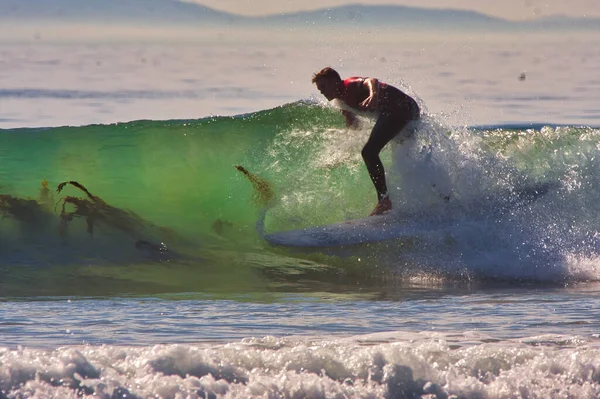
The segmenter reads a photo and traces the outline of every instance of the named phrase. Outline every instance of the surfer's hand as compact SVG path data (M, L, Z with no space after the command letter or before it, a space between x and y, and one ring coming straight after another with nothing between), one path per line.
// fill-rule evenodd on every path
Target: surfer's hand
M346 126L346 127L350 129L357 129L360 127L360 123L357 117L353 114L347 111L341 111L345 118Z
M371 110L376 108L377 102L376 96L372 95L371 95L362 102L360 104L361 107L366 110Z

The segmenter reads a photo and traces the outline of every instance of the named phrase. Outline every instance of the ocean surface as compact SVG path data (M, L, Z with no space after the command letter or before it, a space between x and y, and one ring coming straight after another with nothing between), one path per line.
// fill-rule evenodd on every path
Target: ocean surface
M600 398L600 76L600 42L592 35L489 37L341 37L312 34L307 42L291 38L201 39L175 43L93 42L48 42L40 38L0 43L0 399L43 398L387 398L391 399L504 398ZM416 97L425 112L414 137L401 145L393 142L382 153L395 208L389 220L393 230L405 232L362 244L320 246L274 245L267 239L280 232L365 218L375 204L375 194L359 154L373 123L365 119L358 131L346 131L341 114L323 100L309 80L322 66L334 66L343 76L366 75L394 84Z

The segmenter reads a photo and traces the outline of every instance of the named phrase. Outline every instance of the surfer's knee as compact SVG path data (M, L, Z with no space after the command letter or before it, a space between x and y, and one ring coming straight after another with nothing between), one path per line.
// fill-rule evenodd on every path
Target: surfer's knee
M368 142L363 148L361 152L361 155L364 161L367 162L377 159L378 155L379 155L380 149L376 146L371 143Z

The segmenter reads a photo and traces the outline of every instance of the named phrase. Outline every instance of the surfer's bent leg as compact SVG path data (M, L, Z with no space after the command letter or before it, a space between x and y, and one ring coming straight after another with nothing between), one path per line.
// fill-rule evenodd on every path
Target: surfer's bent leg
M383 112L378 119L361 153L371 179L376 189L378 200L378 204L371 215L380 214L390 210L392 206L389 197L385 176L384 168L379 155L384 146L401 132L409 122L418 119L419 115L419 109L415 102L414 106L404 108L393 113L387 112ZM403 140L409 138L414 132L410 131Z

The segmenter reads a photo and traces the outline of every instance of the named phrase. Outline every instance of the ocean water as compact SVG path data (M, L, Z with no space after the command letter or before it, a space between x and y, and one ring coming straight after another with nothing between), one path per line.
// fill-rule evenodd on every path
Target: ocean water
M600 200L599 46L593 35L552 37L350 37L355 41L313 32L306 43L290 37L195 40L171 43L19 41L0 46L0 398L19 398L596 398L600 397ZM401 145L392 142L382 153L394 205L393 226L411 226L410 234L356 245L303 248L273 245L265 239L269 234L362 218L375 206L375 195L359 155L373 122L364 120L360 130L348 132L339 113L323 101L310 82L311 74L329 64L345 75L370 75L395 84L417 97L425 113L414 138Z

